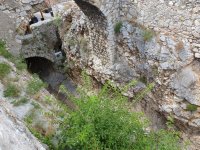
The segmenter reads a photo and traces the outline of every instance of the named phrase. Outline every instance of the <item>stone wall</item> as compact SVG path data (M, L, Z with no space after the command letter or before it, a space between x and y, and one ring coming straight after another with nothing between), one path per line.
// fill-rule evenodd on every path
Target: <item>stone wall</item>
M199 54L199 19L200 5L196 2L192 2L180 1L180 2L160 0L140 0L130 1L126 0L120 1L107 1L102 0L100 1L86 1L96 6L103 14L107 23L105 30L106 35L104 39L105 45L100 44L99 52L103 55L101 48L109 54L109 58L107 55L103 58L107 58L106 65L102 63L102 56L97 53L92 53L96 47L90 43L91 33L97 37L100 36L97 30L90 26L89 15L83 11L83 7L78 8L71 3L69 4L74 6L69 9L60 11L63 15L64 25L60 29L60 33L62 34L63 46L68 58L68 62L74 61L74 67L78 67L86 69L89 74L93 76L98 80L103 83L107 80L112 80L115 84L119 86L133 79L139 80L137 89L133 89L128 94L131 98L137 90L145 87L147 83L155 82L155 87L150 98L146 99L146 106L151 103L155 103L155 109L163 114L167 117L170 116L175 119L175 124L181 128L185 132L198 134L200 127L199 115L200 111L198 96L199 96ZM72 36L75 40L81 37L85 39L86 43L86 50L83 51L81 42L70 43L69 40ZM114 34L114 24L121 20L123 24L119 34ZM192 111L188 110L187 106L195 106L196 110ZM102 43L102 41L96 38L96 43ZM71 18L70 22L65 20Z
M0 39L4 39L6 41L8 48L11 53L15 55L19 55L21 47L21 40L15 35L20 34L24 34L24 32L26 29L26 25L29 20L29 16L30 14L38 11L39 7L42 8L46 7L46 6L43 0L0 0L0 28Z
M32 32L33 33L22 36L21 37L22 43L21 54L22 54L24 58L35 57L43 57L53 62L54 62L54 56L55 50L59 50L60 39L59 38L56 23L55 25L54 20L44 20L46 21L39 22L35 24L31 25L31 28Z

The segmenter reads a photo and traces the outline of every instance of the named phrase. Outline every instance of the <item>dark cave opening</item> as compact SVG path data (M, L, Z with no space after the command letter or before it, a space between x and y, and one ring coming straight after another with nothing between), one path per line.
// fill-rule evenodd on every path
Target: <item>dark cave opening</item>
M29 57L31 58L26 58L27 68L28 71L32 74L37 74L42 81L46 83L47 83L48 87L47 88L48 91L61 101L62 101L68 106L73 109L74 108L74 104L68 99L66 93L60 93L59 90L60 85L64 85L67 90L71 93L75 94L76 96L76 86L72 80L72 79L67 76L62 70L62 66L60 70L58 66L56 63L55 63L45 58L41 57Z
M41 79L43 80L51 74L51 72L55 71L53 62L52 62L49 60L45 58L41 57L29 57L31 58L26 58L27 67L29 72L33 74L38 74Z

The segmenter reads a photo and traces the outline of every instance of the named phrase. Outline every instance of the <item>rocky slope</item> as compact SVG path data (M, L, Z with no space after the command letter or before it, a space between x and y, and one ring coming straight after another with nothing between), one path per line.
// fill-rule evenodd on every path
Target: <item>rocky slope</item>
M6 101L1 98L0 103L0 119L1 117L0 126L0 149L3 150L12 150L10 149L19 150L44 150L47 148L39 142L30 132L24 124L12 111L12 106L9 105Z

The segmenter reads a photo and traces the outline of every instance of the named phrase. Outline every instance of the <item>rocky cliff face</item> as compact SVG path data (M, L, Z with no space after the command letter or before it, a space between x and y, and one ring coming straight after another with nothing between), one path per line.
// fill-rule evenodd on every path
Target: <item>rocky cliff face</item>
M8 150L12 149L19 150L44 150L47 148L39 142L38 141L30 132L24 125L22 121L12 112L12 106L8 104L8 103L1 99L0 102L0 119L1 117L0 126L0 149L3 150Z
M199 89L200 91L199 80L199 53L200 49L199 44L200 28L199 19L200 6L197 0L188 2L184 1L148 0L144 1L143 0L131 1L127 0L119 1L108 1L104 0L98 1L83 1L75 0L76 4L70 2L63 4L65 9L58 9L63 18L63 23L60 29L60 33L63 44L63 48L67 54L68 59L68 63L74 61L74 66L84 69L98 80L103 83L107 80L111 80L118 86L134 79L139 81L137 89L131 89L127 95L132 97L137 90L145 87L149 83L154 82L156 84L151 96L146 101L146 108L149 104L154 103L155 109L163 114L174 118L177 126L186 133L199 134L200 124L199 116L200 112ZM120 26L120 31L116 31L116 26Z

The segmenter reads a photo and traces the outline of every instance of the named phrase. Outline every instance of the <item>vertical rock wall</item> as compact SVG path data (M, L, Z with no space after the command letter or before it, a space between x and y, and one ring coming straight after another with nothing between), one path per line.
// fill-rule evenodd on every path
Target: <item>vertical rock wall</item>
M98 44L103 42L96 37L100 36L96 28L88 25L92 23L90 19L90 14L85 13L82 6L79 10L73 3L74 8L63 10L63 25L60 29L65 32L62 37L63 43L63 47L66 51L69 62L74 60L75 66L86 69L87 72L103 83L107 80L111 80L118 86L133 79L139 80L138 89L142 89L148 83L154 82L155 86L151 97L146 102L147 105L153 102L157 110L167 116L172 116L175 120L175 122L183 131L197 134L200 128L199 119L200 106L199 101L199 59L198 55L199 51L199 17L200 7L197 2L175 1L159 0L146 0L128 1L130 0L112 1L100 0L102 1L86 1L98 8L105 17L106 23L105 33L104 45L101 44L96 47L90 43L90 38L94 37L94 40ZM73 36L78 38L82 36L86 39L87 57L83 58L82 45L78 42L71 47L67 39ZM121 20L123 24L119 34L114 34L114 25ZM134 89L127 95L132 96L137 89ZM189 110L187 106L194 106L195 110ZM71 17L70 23L65 22L70 15ZM103 58L107 59L105 66L102 62ZM61 29L68 25L68 27L65 31ZM102 48L107 54L102 53ZM82 35L82 31L87 31ZM85 59L83 64L83 59Z

